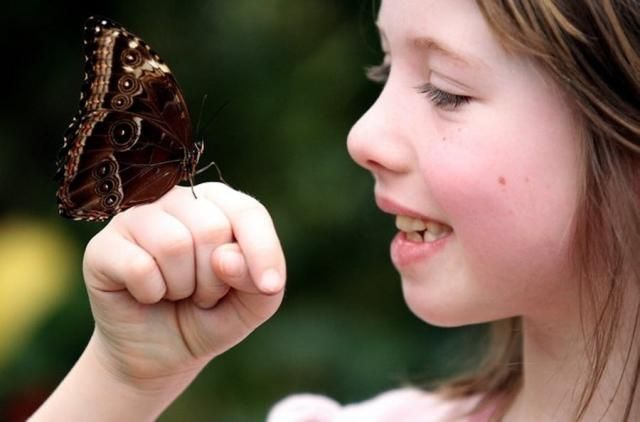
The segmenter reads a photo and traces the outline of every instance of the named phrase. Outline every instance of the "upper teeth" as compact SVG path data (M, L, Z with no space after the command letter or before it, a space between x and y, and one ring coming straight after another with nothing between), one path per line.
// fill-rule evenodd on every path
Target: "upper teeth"
M433 241L443 237L452 231L451 227L443 224L432 221L428 221L407 216L400 215L396 217L396 226L401 232L406 232L409 240L418 241Z

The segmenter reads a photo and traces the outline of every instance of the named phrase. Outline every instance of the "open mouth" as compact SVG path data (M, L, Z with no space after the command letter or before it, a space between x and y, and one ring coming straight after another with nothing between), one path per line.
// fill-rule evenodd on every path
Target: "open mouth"
M427 242L434 242L449 235L453 230L450 226L437 222L429 220L425 220L402 215L398 215L396 218L396 225L397 229L404 233L407 240L420 243Z

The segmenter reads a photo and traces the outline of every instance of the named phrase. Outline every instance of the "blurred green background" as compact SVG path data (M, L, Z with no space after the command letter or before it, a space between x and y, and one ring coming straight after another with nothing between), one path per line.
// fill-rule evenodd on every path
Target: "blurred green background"
M410 382L425 383L469 366L485 334L482 327L443 330L423 324L408 311L402 299L398 277L389 262L388 245L394 231L392 219L375 209L371 176L351 162L344 145L349 128L374 100L380 87L365 81L363 68L381 60L374 24L375 6L371 1L307 0L193 0L117 0L101 4L23 0L3 5L2 26L3 83L0 130L0 421L22 420L51 392L80 354L92 331L92 320L81 276L83 246L103 225L66 221L56 214L54 162L65 128L76 111L83 71L82 26L89 14L100 14L116 20L148 42L169 65L183 89L195 121L203 95L209 94L202 125L214 119L205 136L206 149L201 164L215 159L229 184L260 199L271 210L287 256L289 278L286 298L279 313L240 345L213 361L190 388L165 412L162 421L261 421L274 401L294 392L324 393L342 402L361 401L384 390ZM199 176L199 182L216 179L213 169Z

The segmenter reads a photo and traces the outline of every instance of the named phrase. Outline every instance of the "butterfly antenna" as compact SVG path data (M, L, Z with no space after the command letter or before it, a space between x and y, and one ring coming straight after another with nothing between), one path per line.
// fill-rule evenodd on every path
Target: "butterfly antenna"
M202 133L206 133L206 132L214 121L217 116L230 102L231 101L227 100L215 111L212 117L203 128Z
M213 166L215 167L218 174L218 177L221 182L229 186L229 185L223 177L220 169L218 165L213 161L201 168L196 171L195 174L196 175L201 173ZM216 110L212 117L203 128L202 133L206 133L206 132L214 121L218 114L231 102L227 100ZM201 113L200 115L197 126L199 129L200 125ZM202 101L203 105L206 98L206 94ZM202 112L203 107L201 107L201 111ZM199 135L199 130L197 132Z
M204 108L208 95L204 93L201 103L197 121L196 126L196 132L195 130L196 135L196 139L200 139L200 123L202 119L202 116Z

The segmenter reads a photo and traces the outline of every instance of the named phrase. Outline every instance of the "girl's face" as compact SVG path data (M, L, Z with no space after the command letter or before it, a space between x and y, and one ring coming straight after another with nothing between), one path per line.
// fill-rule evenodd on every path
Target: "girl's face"
M576 285L569 263L574 213L577 206L581 167L578 125L558 88L527 59L509 54L498 45L474 0L383 0L378 19L388 76L379 98L353 127L348 140L349 151L354 160L374 175L376 201L382 210L395 216L399 232L391 244L392 261L401 274L404 296L411 310L426 321L440 325L461 325L520 315L544 317L563 311L577 300Z

